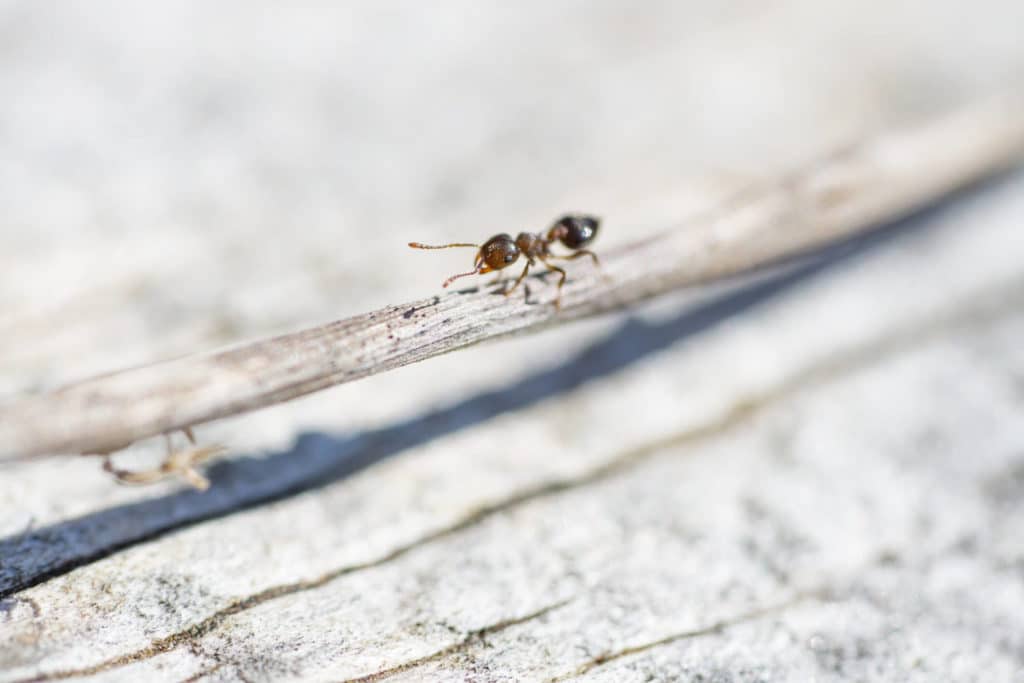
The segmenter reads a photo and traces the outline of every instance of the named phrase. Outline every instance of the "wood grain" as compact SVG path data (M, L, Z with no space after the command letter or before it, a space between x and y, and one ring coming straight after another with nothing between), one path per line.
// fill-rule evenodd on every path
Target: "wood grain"
M502 336L536 330L626 306L671 291L755 269L863 231L933 201L954 190L1018 162L1024 145L1024 109L1018 92L999 95L944 116L866 140L814 162L804 169L738 195L709 213L602 255L602 271L588 264L572 264L559 311L553 306L554 278L531 278L527 296L504 297L488 286L413 301L290 334L92 378L51 392L12 401L0 410L0 460L56 453L109 453L144 438L257 409ZM622 217L605 217L609 229L624 229Z

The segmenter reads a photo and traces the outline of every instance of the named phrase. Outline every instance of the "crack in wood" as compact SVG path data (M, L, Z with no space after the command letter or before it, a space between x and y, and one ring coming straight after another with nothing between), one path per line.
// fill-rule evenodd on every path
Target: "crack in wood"
M456 522L396 548L377 559L345 566L314 579L271 587L236 601L183 630L154 641L147 647L86 667L41 674L16 683L59 680L96 674L139 662L188 644L212 632L230 617L275 599L318 588L349 574L386 565L424 546L462 532L493 516L525 504L601 481L663 451L700 442L727 432L756 414L799 392L861 371L953 330L974 325L990 324L1009 314L1019 311L1024 301L1024 278L1018 278L967 298L963 304L809 366L769 390L739 400L726 412L705 424L623 451L603 464L579 476L544 483L472 511Z
M198 641L192 641L188 646L189 651L198 659L206 664L198 672L182 680L181 683L195 683L227 667L234 669L238 681L249 683L243 673L243 668L239 662L222 657L218 653L209 651Z
M222 498L185 492L91 514L0 543L0 555L23 558L22 544L40 543L48 549L50 557L35 565L22 559L0 567L0 599L106 557L123 548L157 538L168 532L284 498L327 484L412 447L505 413L526 408L548 397L573 391L588 382L605 377L775 296L864 249L870 249L904 231L885 229L823 251L804 262L766 272L739 284L722 296L710 298L672 318L651 325L629 320L610 335L580 350L571 360L557 366L530 373L514 384L497 391L484 391L449 406L409 420L340 441L330 447L336 455L327 460L316 456L322 447L300 438L292 449L262 460L250 474L244 471L254 464L243 459L217 465L210 473L218 494L234 478L248 481L246 489ZM121 515L142 519L143 528L107 540L89 548L60 548L67 539L77 540L103 534L103 530L117 525ZM275 472L281 460L288 460L286 469ZM182 508L191 511L180 517Z
M777 616L792 608L813 601L824 602L835 602L839 600L840 591L835 587L837 581L822 585L815 589L807 589L797 592L790 599L774 604L766 605L733 617L718 620L704 627L673 633L654 640L647 641L602 654L592 658L572 671L549 679L546 683L559 683L581 677L593 670L613 661L685 640L724 633L728 629L755 621L770 616ZM883 549L875 553L853 576L859 575L870 567L886 564L889 551Z
M0 600L110 555L124 548L159 537L171 531L231 514L327 485L411 447L430 441L451 431L472 425L506 412L521 409L557 393L565 393L607 375L738 314L861 252L928 223L917 219L909 224L886 226L873 233L834 245L812 256L737 282L723 297L713 297L671 319L645 325L630 319L613 334L581 350L573 359L557 367L530 374L501 391L485 391L440 410L343 440L324 434L303 435L291 449L254 462L244 457L216 465L210 473L221 495L195 496L182 492L99 511L34 531L31 523L22 535L0 541L0 554L13 559L0 565ZM324 443L304 436L333 440L330 458L323 458ZM45 548L44 553L23 551L22 542ZM125 517L136 521L124 526ZM630 352L622 356L626 343ZM236 488L244 480L245 488Z
M498 633L514 626L520 625L537 619L572 602L576 598L567 598L520 617L503 620L487 626L466 633L463 638L450 645L435 652L388 668L380 671L355 678L347 679L341 683L373 683L442 659L465 649L482 640L487 636Z
M182 680L181 683L196 683L206 677L215 673L226 666L226 662L216 662L213 666L202 669L197 673Z
M701 628L674 633L660 638L599 655L586 662L571 672L549 679L547 683L560 683L580 677L599 667L619 659L644 652L680 641L719 634L730 628L781 613L790 608L813 599L820 599L823 594L822 590L805 593L800 593L788 600L774 605L764 606L749 612L729 618L720 620Z

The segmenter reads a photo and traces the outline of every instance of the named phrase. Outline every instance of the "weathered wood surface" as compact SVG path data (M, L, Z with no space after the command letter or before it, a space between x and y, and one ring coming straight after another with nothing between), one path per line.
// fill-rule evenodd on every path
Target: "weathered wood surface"
M90 458L41 460L0 470L0 680L586 680L1016 680L1024 666L1024 426L1024 178L1019 171L882 231L865 244L746 287L676 296L639 310L445 356L199 431L237 450L213 470L210 492L115 487ZM564 208L583 208L657 230L869 130L958 103L1022 70L1019 3L783 3L699 11L677 3L556 5L528 10L406 9L397 16L377 15L373 5L257 14L254 3L155 7L103 2L53 15L37 3L3 6L2 128L11 146L3 165L0 261L0 391L7 398L101 372L358 313L431 290L458 260L404 252L405 241L469 237L543 223ZM158 455L159 444L142 444L122 457L140 462ZM602 248L639 238L607 231ZM985 25L962 30L967 10Z
M261 408L500 337L543 329L558 323L619 309L672 291L774 266L876 228L881 221L892 221L1024 161L1024 92L1022 88L965 105L964 109L908 124L904 129L883 132L810 162L805 170L784 174L764 187L745 191L687 222L604 253L601 267L571 268L572 279L543 302L529 295L530 280L513 300L493 296L503 288L484 287L413 301L276 337L104 375L0 405L0 460L47 454L108 454L140 440Z

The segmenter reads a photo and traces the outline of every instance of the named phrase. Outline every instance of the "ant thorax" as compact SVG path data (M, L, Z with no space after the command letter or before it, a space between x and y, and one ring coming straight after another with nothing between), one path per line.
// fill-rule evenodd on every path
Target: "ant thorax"
M532 262L536 258L544 256L548 253L548 243L539 235L535 233L521 232L516 239L516 244L522 254Z

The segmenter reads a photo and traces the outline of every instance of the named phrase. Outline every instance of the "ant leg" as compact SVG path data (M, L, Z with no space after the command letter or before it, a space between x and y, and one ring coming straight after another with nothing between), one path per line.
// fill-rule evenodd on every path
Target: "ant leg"
M603 269L599 260L596 254L589 250L581 249L574 253L566 256L556 255L551 255L547 258L554 258L564 260L573 260L582 256L590 256L593 262L595 267L599 269L602 279L607 283L614 281Z
M547 266L552 270L560 273L560 278L557 287L557 294L554 302L556 310L560 310L560 304L561 290L567 278L567 274L565 270L550 263L546 258L542 257L541 259L544 263Z
M506 297L510 295L520 284L526 276L533 262L528 261L519 277L515 281L511 288L507 289L504 293Z
M573 259L586 255L589 255L593 262L594 266L600 268L601 264L599 259L597 255L593 252L585 249L581 249L568 258Z
M600 262L596 254L590 250L580 249L572 254L564 256L562 255L551 255L547 257L562 260L572 260L584 256L590 256L592 259L595 266L600 267Z

